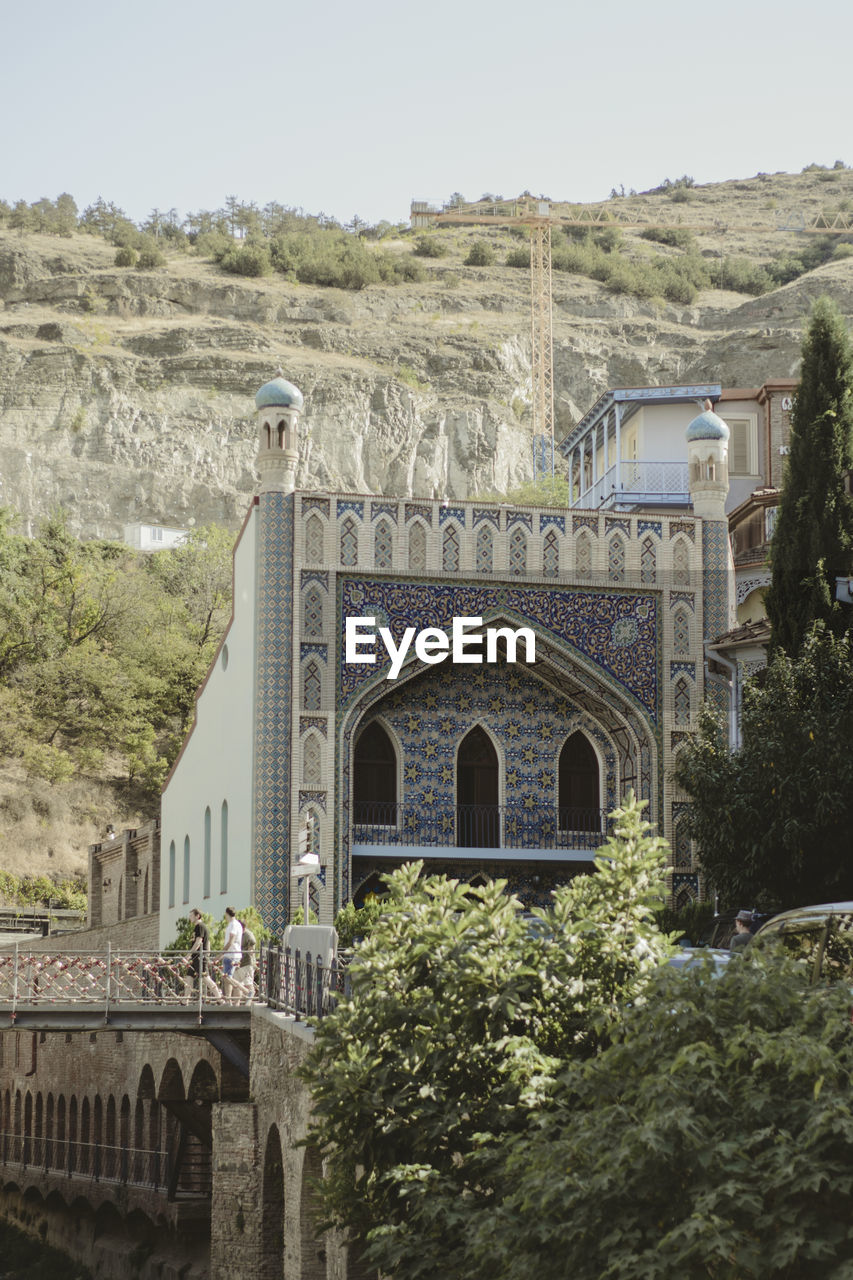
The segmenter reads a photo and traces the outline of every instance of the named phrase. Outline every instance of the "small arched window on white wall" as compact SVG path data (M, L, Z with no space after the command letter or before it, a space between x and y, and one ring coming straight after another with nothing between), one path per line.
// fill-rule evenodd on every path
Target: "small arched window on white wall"
M171 840L169 848L168 875L168 904L170 908L175 907L176 883L176 850L175 841Z
M189 902L190 880L190 839L188 834L185 835L183 855L183 887L182 902L185 904Z
M408 555L410 569L414 571L425 571L427 566L427 538L425 526L419 521L415 521L410 527L408 537L409 550Z
M209 898L211 894L211 859L212 855L211 844L211 811L208 805L205 810L204 816L203 883L203 898Z
M226 893L228 886L228 827L229 813L227 800L223 800L221 808L220 855L220 893Z

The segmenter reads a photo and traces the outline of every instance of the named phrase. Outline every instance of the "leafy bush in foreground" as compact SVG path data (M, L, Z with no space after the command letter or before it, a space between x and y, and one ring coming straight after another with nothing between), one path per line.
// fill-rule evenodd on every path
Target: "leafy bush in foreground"
M304 1072L312 1091L314 1123L308 1138L335 1155L321 1189L329 1213L356 1237L370 1242L373 1262L384 1272L414 1280L467 1275L455 1262L465 1254L469 1214L491 1205L507 1134L525 1131L531 1118L548 1109L558 1074L568 1060L595 1055L670 948L650 918L662 895L666 844L651 836L631 793L614 818L615 835L600 851L595 874L578 877L555 893L552 908L534 913L542 924L533 932L502 880L478 888L438 876L421 877L422 863L409 864L387 877L388 897L370 936L360 945L350 969L353 995L320 1023ZM440 1224L424 1230L410 1215L417 1187L428 1189L430 1213L440 1213Z
M757 945L715 981L707 969L659 972L642 1006L627 1011L611 1046L593 1061L571 1065L561 1079L558 1105L509 1142L502 1194L470 1229L468 1280L565 1280L768 1280L839 1280L853 1271L853 1112L851 1106L853 1051L847 987L809 988L807 969ZM416 1202L428 1213L425 1196Z

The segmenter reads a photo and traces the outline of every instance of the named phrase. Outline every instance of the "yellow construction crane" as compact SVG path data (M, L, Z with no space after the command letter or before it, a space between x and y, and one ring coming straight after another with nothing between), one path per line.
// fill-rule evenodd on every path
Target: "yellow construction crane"
M808 213L799 208L777 211L772 222L740 218L735 222L722 222L713 212L694 207L687 215L678 208L616 200L597 205L580 206L523 196L516 199L449 204L439 208L421 200L411 202L410 218L413 229L447 224L528 227L530 232L532 409L535 471L537 439L542 456L550 455L550 472L554 472L554 407L551 254L551 228L555 226L600 229L609 227L643 229L670 228L719 233L731 230L761 232L791 232L825 234L845 234L853 232L853 214L839 211Z

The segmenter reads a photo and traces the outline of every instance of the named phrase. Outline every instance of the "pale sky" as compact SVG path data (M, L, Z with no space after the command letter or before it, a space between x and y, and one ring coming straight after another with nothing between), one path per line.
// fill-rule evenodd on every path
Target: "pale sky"
M32 201L68 190L82 208L101 194L139 221L153 208L217 209L229 193L262 206L270 200L348 219L405 221L411 197L444 200L456 189L472 200L488 190L508 197L528 188L557 200L604 200L615 185L641 190L688 172L699 183L853 159L853 6L848 1L722 0L700 9L681 0L583 0L491 0L369 0L295 4L292 0L152 0L133 6L112 0L0 0L0 41L4 52L0 91L0 197Z

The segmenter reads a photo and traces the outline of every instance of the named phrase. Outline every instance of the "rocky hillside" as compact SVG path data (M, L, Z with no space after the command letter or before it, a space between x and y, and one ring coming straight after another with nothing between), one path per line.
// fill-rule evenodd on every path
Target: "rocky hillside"
M165 268L149 271L114 266L115 248L100 237L78 234L66 239L0 230L0 502L20 511L25 529L58 504L69 510L72 528L84 536L118 536L126 520L239 524L254 483L253 391L280 367L306 393L305 440L298 482L360 491L453 496L512 488L531 474L529 272L499 264L522 243L508 231L462 228L435 233L447 238L448 255L421 259L425 280L348 292L291 283L273 275L254 280L231 276L193 253L169 255ZM568 272L554 271L555 378L559 434L563 434L608 386L712 379L744 387L796 373L802 321L814 296L827 292L853 317L853 257L839 257L760 297L705 288L689 306L638 298ZM844 169L771 176L692 189L680 209L687 223L693 210L712 211L730 229L696 235L695 248L712 274L733 256L759 264L799 252L809 237L786 232L737 229L747 222L773 223L780 210L852 207L853 172ZM629 259L680 253L625 231L621 250ZM476 239L490 241L497 265L466 266L463 259ZM383 251L410 256L416 238L409 234L381 242ZM673 201L672 191L615 201L621 208Z

